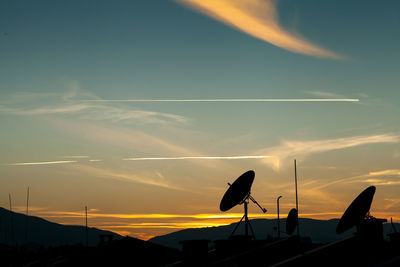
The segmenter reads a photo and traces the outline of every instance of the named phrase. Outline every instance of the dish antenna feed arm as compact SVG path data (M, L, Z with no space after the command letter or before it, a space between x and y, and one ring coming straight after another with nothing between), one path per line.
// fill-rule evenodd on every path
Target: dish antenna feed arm
M254 203L261 209L263 213L265 213L268 211L260 205L249 193L249 199Z
M249 221L248 216L248 204L250 200L260 208L264 214L267 210L260 205L251 195L250 191L255 175L254 171L248 171L240 176L233 184L228 183L229 187L221 201L220 208L221 211L226 211L237 205L244 204L244 214L240 221L236 225L233 231L230 236L230 238L233 236L241 222L244 220L245 226L245 237L249 237L249 227L252 233L251 238L255 239L254 231Z

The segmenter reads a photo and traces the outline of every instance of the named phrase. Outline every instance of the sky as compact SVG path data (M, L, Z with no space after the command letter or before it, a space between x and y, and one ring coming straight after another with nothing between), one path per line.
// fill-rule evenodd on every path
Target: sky
M249 205L250 218L276 218L276 198L281 195L281 216L295 206L293 159L297 160L299 187L299 216L318 219L339 218L351 201L368 186L375 185L377 189L371 211L372 215L400 222L400 74L400 1L236 0L59 1L5 1L0 1L0 163L0 206L8 208L11 193L13 210L26 212L26 187L30 187L29 214L64 224L83 224L84 206L89 208L89 225L144 239L186 228L224 225L241 219L243 207L238 205L228 212L219 212L219 203L229 184L248 169L256 172L252 196L269 211L264 215L255 205Z

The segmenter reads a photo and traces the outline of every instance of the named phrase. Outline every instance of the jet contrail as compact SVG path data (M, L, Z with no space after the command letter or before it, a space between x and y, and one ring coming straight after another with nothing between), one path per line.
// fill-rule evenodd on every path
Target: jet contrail
M265 98L261 99L108 99L104 99L86 100L92 102L359 102L359 99L345 98L286 98L288 99L282 98Z
M37 165L42 165L57 164L74 163L78 161L52 161L48 162L30 162L16 163L12 163L7 165L14 166L20 166Z
M136 161L155 160L181 160L194 159L215 160L229 160L250 159L262 159L271 157L272 156L260 155L258 156L196 156L176 157L153 157L133 158L124 158L123 160L132 161Z

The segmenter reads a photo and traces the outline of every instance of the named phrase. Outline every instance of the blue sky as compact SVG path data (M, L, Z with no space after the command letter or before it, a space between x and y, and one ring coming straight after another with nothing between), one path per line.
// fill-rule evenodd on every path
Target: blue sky
M382 193L378 211L399 217L398 178L397 172L400 155L399 113L400 5L399 1L279 1L274 5L278 18L275 22L288 33L337 56L332 58L295 52L271 44L210 15L196 6L187 6L187 1L0 1L0 118L2 125L0 144L2 148L0 174L7 186L1 189L1 206L7 206L7 193L22 194L30 184L38 209L75 211L87 200L101 212L146 212L128 204L136 200L132 195L138 194L148 200L147 211L162 213L217 213L218 202L227 182L248 169L255 169L259 188L253 190L261 195L259 202L272 203L274 195L291 190L292 160L298 158L305 180L314 185L305 197L306 211L321 212L320 203L328 203L340 190L342 199L332 206L332 212L340 212L355 194L371 183L380 184ZM360 102L320 103L144 103L88 102L95 99L207 99L211 98L358 98ZM129 162L121 159L132 157L257 155L268 154L279 159L279 163L266 160L157 162ZM181 189L199 192L199 197L190 197L187 206L174 210L169 207L188 199L188 193ZM10 163L73 161L77 162L31 166L14 166ZM58 183L73 191L74 198L63 192ZM347 182L324 186L351 176ZM102 198L112 186L112 198ZM56 200L70 203L55 206ZM372 173L382 172L378 180ZM115 205L105 204L112 199ZM226 19L236 19L228 14ZM206 196L207 202L199 204Z

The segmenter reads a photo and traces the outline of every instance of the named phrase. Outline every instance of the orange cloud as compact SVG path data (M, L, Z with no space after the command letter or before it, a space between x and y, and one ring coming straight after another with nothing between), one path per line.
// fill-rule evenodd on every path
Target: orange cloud
M276 6L276 1L270 0L181 0L175 0L178 2L210 17L239 30L254 37L262 40L289 51L302 54L324 58L343 59L344 57L313 44L295 33L290 33L279 24L279 19Z

